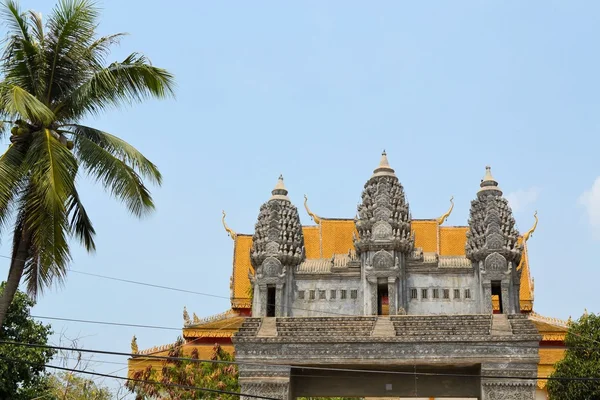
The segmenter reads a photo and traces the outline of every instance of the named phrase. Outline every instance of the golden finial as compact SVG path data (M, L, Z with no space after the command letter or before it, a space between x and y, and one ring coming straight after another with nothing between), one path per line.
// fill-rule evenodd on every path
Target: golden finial
M236 239L237 235L233 230L229 228L225 221L226 214L224 210L222 212L222 222L225 229L229 236L234 240Z
M200 322L200 320L198 316L194 313L193 314L193 323L195 324L199 324Z
M189 325L191 322L188 312L186 307L184 305L183 314L184 324L187 325Z
M306 210L308 214L316 224L320 224L321 222L321 218L319 217L310 210L307 203L308 199L306 195L304 195L304 205Z
M583 314L586 318L588 316L588 312L587 308L584 308L584 314Z
M567 321L567 325L569 326L572 325L572 318L570 315Z
M453 196L452 196L450 200L451 205L447 212L440 217L437 219L438 225L442 225L445 221L450 215L454 207Z
M134 354L138 354L139 352L138 346L137 343L137 339L135 335L134 335L131 342L131 353Z
M534 216L535 220L534 224L531 229L528 230L523 236L523 242L525 242L531 237L535 230L537 226L538 222L537 211L535 211Z

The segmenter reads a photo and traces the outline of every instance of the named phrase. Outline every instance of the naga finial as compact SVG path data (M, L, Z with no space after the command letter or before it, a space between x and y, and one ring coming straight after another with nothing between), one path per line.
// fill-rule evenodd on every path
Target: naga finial
M304 205L306 210L308 214L316 224L320 224L321 222L321 218L319 217L310 210L307 203L308 200L307 195L304 195Z
M531 229L528 230L523 236L523 242L525 242L531 237L535 230L537 226L538 222L537 211L535 211L534 216L535 220L534 224Z
M222 222L225 229L229 236L234 240L236 239L237 235L233 230L229 228L225 221L226 214L224 210L222 212Z
M451 205L447 212L437 219L438 225L442 225L450 215L453 209L454 205L454 200L453 202L454 197L452 196L450 200Z
M199 324L201 322L199 318L194 311L193 316L193 323L195 324Z
M183 314L184 323L185 325L189 325L191 324L191 320L188 312L186 307L184 305Z
M137 343L137 339L135 335L134 335L131 342L131 353L133 354L137 354L139 353L139 349Z

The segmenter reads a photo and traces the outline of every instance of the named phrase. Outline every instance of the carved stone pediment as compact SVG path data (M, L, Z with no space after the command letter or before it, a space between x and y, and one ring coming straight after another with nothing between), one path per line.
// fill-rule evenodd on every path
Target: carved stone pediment
M394 268L394 259L392 255L388 252L384 250L381 250L373 255L373 263L372 261L373 267L377 270L388 270Z
M391 225L387 222L383 221L379 221L374 224L373 229L373 239L376 240L387 240L391 239L392 235L393 234Z
M507 260L500 254L495 252L487 256L484 263L485 270L491 272L504 272L508 271L508 267Z
M261 272L264 277L276 277L282 274L283 270L283 266L279 260L273 257L268 257L263 263L261 267Z

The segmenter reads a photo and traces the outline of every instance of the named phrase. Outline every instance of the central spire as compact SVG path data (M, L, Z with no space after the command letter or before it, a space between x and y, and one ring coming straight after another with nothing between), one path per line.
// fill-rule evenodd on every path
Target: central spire
M285 188L283 175L279 175L278 181L275 187L272 191L272 195L270 199L274 199L287 200L289 201L289 197L287 196L288 192L286 188Z
M489 193L500 196L502 195L502 191L498 185L498 183L493 177L491 173L491 167L486 165L486 171L484 177L481 181L480 186L478 193L481 194L485 193Z
M372 177L383 176L395 176L394 170L390 167L385 150L383 150L380 161L379 166L375 169Z

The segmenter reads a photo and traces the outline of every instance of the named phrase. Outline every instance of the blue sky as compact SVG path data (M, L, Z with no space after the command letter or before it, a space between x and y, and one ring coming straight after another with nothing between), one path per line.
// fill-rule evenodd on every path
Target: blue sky
M82 195L98 232L97 253L91 256L75 246L73 269L228 296L233 244L221 227L221 210L227 210L229 225L238 232L252 233L260 204L267 200L279 174L283 173L292 201L300 208L306 193L314 212L325 217L354 217L362 188L386 148L391 164L405 188L414 218L434 218L444 213L453 194L456 206L446 225L466 225L470 206L487 163L511 202L521 232L530 228L536 209L541 221L529 244L531 270L535 281L535 310L544 315L562 318L600 309L597 293L600 270L596 254L600 241L600 165L597 154L600 143L600 55L600 5L596 2L529 1L399 2L308 1L302 2L205 2L179 1L104 0L100 33L130 32L113 56L121 60L131 50L146 53L154 64L173 71L178 83L176 100L150 102L110 112L84 122L123 137L140 149L162 169L165 185L153 189L158 211L139 222L99 188L82 181ZM181 327L183 307L203 317L229 309L228 300L165 291L71 274L64 287L50 290L41 297L33 313L37 315ZM178 332L53 322L54 330L81 337L83 346L129 352L130 337L136 333L141 348L173 342ZM22 5L49 14L52 1L28 0ZM120 366L98 364L97 371L110 372ZM0 261L0 274L8 273L8 260ZM0 254L10 255L5 234ZM303 223L311 221L301 210Z

